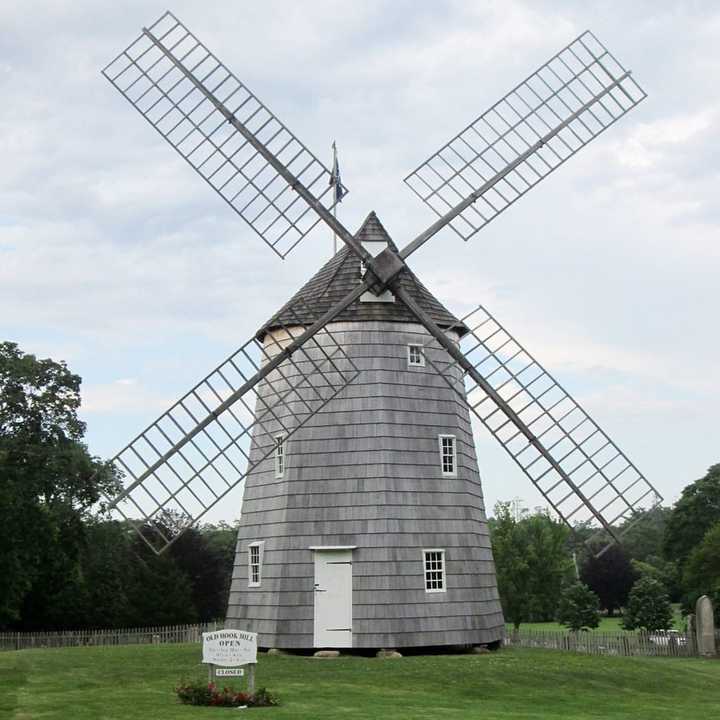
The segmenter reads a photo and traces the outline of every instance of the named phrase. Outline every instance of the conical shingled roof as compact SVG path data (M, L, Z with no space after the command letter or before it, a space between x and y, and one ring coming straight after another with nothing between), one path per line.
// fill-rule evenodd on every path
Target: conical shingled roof
M361 261L350 248L344 247L321 268L258 332L257 336L260 340L268 330L285 325L296 325L300 322L310 325L342 299L360 283ZM338 315L334 321L377 321L417 323L417 319L401 301L389 302L362 302L358 300ZM459 321L425 288L409 269L402 272L400 280L403 287L442 329L459 325ZM361 242L387 242L390 247L397 249L374 212L371 211L354 237Z

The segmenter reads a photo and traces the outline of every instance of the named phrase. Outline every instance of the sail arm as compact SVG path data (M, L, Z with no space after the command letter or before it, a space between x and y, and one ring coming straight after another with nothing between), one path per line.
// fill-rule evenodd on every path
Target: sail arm
M439 347L435 339L426 348L429 362L466 401L469 408L508 453L550 505L569 526L588 520L594 521L614 540L619 539L621 526L626 527L643 508L654 506L662 500L660 494L635 465L579 404L521 344L484 307L479 307L459 322L464 334L462 352L463 362L436 351Z

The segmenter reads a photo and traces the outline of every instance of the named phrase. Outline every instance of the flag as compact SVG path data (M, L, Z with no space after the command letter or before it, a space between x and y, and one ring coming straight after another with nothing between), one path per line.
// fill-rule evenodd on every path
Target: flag
M333 153L333 163L329 181L329 185L334 187L334 197L335 203L341 202L347 191L342 184L341 180L336 145L334 141L332 145Z

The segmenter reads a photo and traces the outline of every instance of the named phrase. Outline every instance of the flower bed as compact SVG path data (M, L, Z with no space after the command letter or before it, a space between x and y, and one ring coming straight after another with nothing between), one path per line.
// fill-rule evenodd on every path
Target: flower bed
M175 690L181 703L190 705L203 706L234 707L260 707L278 705L278 699L263 687L252 693L237 691L231 687L220 688L213 683L183 682Z

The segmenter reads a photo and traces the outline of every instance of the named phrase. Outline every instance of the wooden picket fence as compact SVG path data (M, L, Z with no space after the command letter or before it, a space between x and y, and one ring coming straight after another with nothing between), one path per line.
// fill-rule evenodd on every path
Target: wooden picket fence
M518 631L508 630L503 644L508 647L541 648L596 655L615 656L646 656L689 657L698 655L694 637L683 633L663 634L594 631L574 633L563 631L545 631L522 628ZM224 628L222 621L202 624L156 627L20 633L10 632L0 633L0 652L36 648L47 648L152 644L199 643L203 633ZM720 630L716 634L718 648L720 649Z
M51 648L89 646L107 646L149 644L190 643L200 642L203 632L215 631L223 628L222 621L203 624L137 628L109 629L96 629L69 631L17 633L11 632L0 632L0 651L6 651L36 648Z
M505 646L516 647L552 649L593 655L616 656L644 656L689 657L698 655L694 635L683 633L674 633L670 634L637 632L607 632L595 631L574 633L567 631L546 631L531 629L525 629L521 627L519 631L508 631L504 642Z

